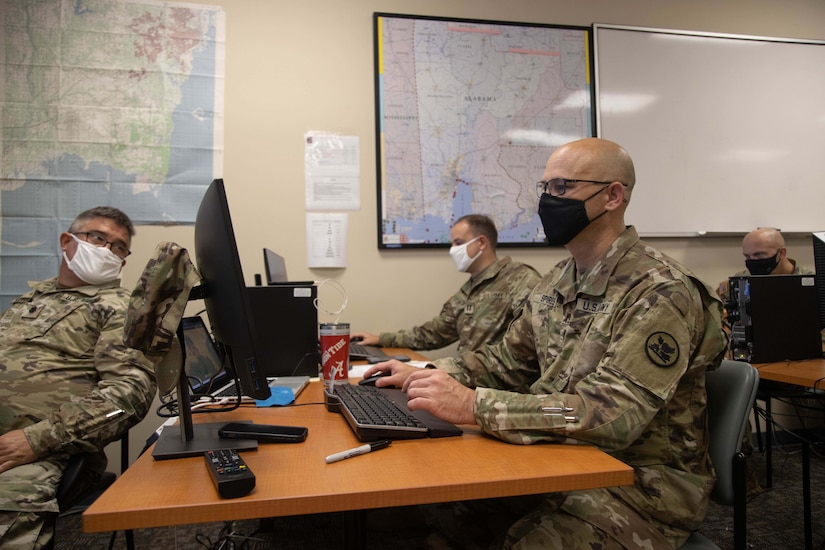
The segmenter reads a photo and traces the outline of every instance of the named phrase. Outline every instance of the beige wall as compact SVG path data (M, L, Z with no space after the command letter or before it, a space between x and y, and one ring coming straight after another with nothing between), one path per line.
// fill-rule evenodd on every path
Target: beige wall
M224 173L231 212L247 284L253 284L253 274L263 272L262 247L272 248L286 257L291 279L336 279L346 289L350 302L342 317L356 330L401 328L430 319L467 276L457 273L445 250L378 251L377 247L372 12L382 12L571 25L604 23L779 37L825 40L825 2L814 0L421 0L415 2L396 0L246 0L218 1L198 0L192 3L222 5L227 20ZM306 131L324 131L361 138L361 211L349 213L349 268L313 271L306 267L303 153L303 136ZM699 239L651 239L652 243L693 269L700 277L713 284L743 267L739 237ZM133 254L124 272L124 286L132 286L157 241L172 240L192 249L192 227L139 227ZM565 256L562 250L540 248L500 250L543 271ZM133 455L160 421L153 413L133 432ZM790 255L811 266L810 241L795 237L788 242ZM771 209L756 197L747 197L729 207ZM338 294L326 286L319 297L332 308L338 307Z

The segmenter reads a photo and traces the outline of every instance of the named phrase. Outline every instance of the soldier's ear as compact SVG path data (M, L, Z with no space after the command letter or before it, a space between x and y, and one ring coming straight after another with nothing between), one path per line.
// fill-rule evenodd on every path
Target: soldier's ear
M73 239L71 234L67 232L64 232L60 234L59 240L61 251L65 252L68 245Z
M608 210L613 210L627 202L624 193L624 186L619 182L612 182L608 187L608 200L605 207Z

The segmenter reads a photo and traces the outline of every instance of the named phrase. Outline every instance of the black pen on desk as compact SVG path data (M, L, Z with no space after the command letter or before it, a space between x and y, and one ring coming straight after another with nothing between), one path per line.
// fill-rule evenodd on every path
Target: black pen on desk
M382 449L390 446L391 442L390 440L382 440L363 445L362 446L329 455L325 459L326 464L332 463Z

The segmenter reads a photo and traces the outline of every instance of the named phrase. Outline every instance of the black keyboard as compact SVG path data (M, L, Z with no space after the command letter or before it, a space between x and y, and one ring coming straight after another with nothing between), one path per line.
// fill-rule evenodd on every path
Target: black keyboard
M407 397L400 389L344 384L334 385L333 395L327 394L328 409L342 414L360 441L365 442L383 439L408 439L428 437L445 437L461 435L462 430L453 424L443 421L424 411L410 411L406 405Z
M350 343L349 348L349 357L355 359L364 359L368 357L383 357L390 358L380 347L370 346L354 343Z

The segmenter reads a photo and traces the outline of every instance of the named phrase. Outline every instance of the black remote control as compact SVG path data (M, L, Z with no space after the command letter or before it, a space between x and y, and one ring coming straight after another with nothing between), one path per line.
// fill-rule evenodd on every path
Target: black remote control
M232 449L207 450L204 454L208 470L220 496L224 498L237 498L247 495L255 486L255 477L236 450Z

